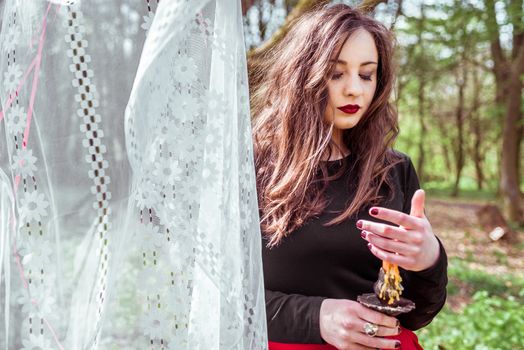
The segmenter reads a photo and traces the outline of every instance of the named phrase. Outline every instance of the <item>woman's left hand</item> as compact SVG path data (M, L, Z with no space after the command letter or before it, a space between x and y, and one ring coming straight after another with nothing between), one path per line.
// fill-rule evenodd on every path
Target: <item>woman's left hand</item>
M420 271L428 268L434 265L438 259L440 251L439 244L433 232L430 224L424 214L424 210L425 192L419 188L413 195L411 204L411 211L409 215L398 211L380 207L372 207L369 212L372 217L400 225L399 227L381 223L364 220L357 220L357 227L362 230L361 234L362 238L369 242L368 247L374 255L380 259L399 266L405 270L416 271Z

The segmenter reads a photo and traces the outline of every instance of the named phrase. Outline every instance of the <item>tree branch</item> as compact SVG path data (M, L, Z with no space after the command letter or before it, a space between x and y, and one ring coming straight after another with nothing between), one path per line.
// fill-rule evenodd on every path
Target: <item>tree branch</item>
M491 45L491 49L494 61L495 66L495 70L499 70L502 71L506 69L503 67L507 65L507 61L504 55L500 41L500 36L498 23L496 21L495 0L486 0L485 2L487 14L487 29L490 35Z
M524 74L524 25L522 20L523 16L523 12L524 0L512 0L510 4L511 21L513 25L513 44L512 57L514 60L514 65L515 70L519 75Z
M400 15L403 14L402 7L402 0L395 0L396 4L397 2L397 7L393 20L389 29L392 31L394 30L396 23Z
M485 64L479 61L478 61L471 57L465 57L464 59L466 62L471 64L483 70L483 71L491 73L492 71L492 69Z
M248 10L252 7L256 0L241 0L242 12L242 16L245 16Z
M508 12L511 23L513 27L513 44L512 57L513 59L517 58L521 49L524 44L524 33L523 12L524 0L513 0L509 2Z
M358 8L362 11L366 13L370 13L373 12L377 5L381 3L387 3L387 0L363 0L358 6Z
M259 47L251 49L248 54L248 60L263 54L278 44L281 40L287 33L290 29L294 21L300 17L300 16L316 7L322 6L329 2L329 0L300 0L286 18L284 23L272 36L272 37Z

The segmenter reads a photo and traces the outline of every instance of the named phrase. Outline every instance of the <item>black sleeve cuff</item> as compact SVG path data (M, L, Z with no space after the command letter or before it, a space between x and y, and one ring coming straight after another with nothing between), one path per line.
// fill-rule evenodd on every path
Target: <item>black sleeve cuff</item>
M275 291L266 290L266 311L268 331L268 337L270 341L283 343L310 344L321 344L325 343L320 335L320 323L319 317L321 304L325 297L313 296L307 296L296 294L287 294Z
M448 282L447 271L447 255L441 242L437 237L440 247L440 255L435 264L427 269L416 272L402 270L403 274L406 278L405 291L404 297L411 300L416 304L416 308L409 313L400 315L398 317L404 327L411 330L417 330L429 324L442 308L445 303L447 295L446 287Z
M322 302L327 298L323 297L314 297L311 304L311 317L310 323L311 325L312 335L311 339L313 344L327 344L322 338L320 332L320 310Z
M426 269L419 271L415 272L411 272L413 277L429 281L442 281L447 275L447 255L444 247L442 243L439 238L435 236L439 244L439 256L436 262L430 267Z

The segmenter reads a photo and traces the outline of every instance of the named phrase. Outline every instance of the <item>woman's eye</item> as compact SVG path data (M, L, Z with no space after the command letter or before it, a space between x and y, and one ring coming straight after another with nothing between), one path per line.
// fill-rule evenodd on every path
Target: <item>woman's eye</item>
M343 74L344 73L335 73L334 75L333 73L332 80L337 80L341 78Z
M371 80L371 75L360 75L360 77L364 80L371 81L372 79Z

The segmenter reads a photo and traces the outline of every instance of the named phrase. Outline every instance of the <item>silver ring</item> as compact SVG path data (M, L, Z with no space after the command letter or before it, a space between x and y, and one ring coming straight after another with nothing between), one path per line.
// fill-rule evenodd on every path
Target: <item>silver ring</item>
M372 337L376 336L378 332L379 328L379 326L375 324L368 322L367 321L364 325L364 333L369 336Z

